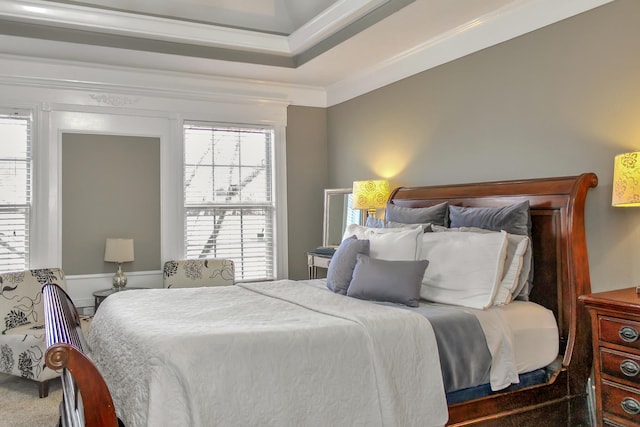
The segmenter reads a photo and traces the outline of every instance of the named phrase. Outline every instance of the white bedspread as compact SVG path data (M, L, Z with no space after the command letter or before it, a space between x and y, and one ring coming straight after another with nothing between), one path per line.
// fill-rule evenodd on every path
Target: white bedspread
M431 325L425 318L409 311L369 303L333 294L302 283L288 280L212 288L155 289L115 294L103 302L92 323L88 338L94 360L110 388L118 414L128 427L154 426L443 426L448 418L436 343Z

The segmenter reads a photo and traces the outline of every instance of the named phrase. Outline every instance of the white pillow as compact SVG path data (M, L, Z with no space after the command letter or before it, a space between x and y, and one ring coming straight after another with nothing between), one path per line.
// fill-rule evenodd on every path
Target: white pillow
M404 228L371 228L362 226L355 224L348 225L343 236L343 240L354 235L359 239L369 240L370 244L369 249L369 255L371 258L387 260L418 260L421 247L421 242L420 238L423 233L423 228L419 225Z
M511 302L515 294L524 266L524 258L525 254L530 247L530 240L528 236L512 234L508 233L508 244L505 262L505 266L503 276L497 293L494 299L493 305L503 305ZM529 269L527 267L527 275L522 278L526 281Z
M531 251L530 238L527 236L507 233L508 243L503 274L499 287L492 305L503 305L510 302L517 296L528 277L531 261ZM433 232L453 232L457 231L462 232L499 233L499 232L473 227L468 227L450 228L439 226L432 226Z
M492 233L466 232L462 233L423 233L422 242L421 259L429 260L429 267L425 272L421 293L421 297L430 301L479 309L485 309L492 305L503 275L508 240L506 232Z

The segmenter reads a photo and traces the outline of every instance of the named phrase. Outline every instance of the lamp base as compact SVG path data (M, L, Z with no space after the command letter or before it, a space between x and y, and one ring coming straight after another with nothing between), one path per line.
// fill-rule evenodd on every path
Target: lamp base
M120 290L126 286L127 282L127 278L124 274L121 268L121 263L118 263L118 268L113 278L113 286L116 290Z

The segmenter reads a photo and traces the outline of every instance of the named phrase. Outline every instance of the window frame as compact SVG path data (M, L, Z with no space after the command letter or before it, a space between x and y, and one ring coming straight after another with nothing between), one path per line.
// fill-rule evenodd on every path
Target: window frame
M35 121L32 109L0 107L0 116L8 118L22 119L27 121L27 156L25 160L26 168L26 174L25 178L29 184L28 193L25 198L25 203L21 204L0 204L0 211L20 213L20 211L25 211L24 249L22 265L13 267L0 261L0 272L5 272L29 269L31 264L32 257L31 252L33 245L32 236L34 236L34 194L36 174L35 169L34 155L35 149Z
M270 280L281 279L287 276L288 272L286 236L286 165L284 135L284 127L273 124L253 123L237 123L209 120L189 120L185 119L181 123L182 173L182 197L183 251L183 258L188 258L187 227L187 217L186 213L189 208L204 207L215 209L219 207L256 208L260 209L267 208L271 211L270 220L272 227L271 255L272 277L249 279L245 281L260 280ZM227 203L213 202L201 204L186 204L185 184L186 148L185 133L188 126L200 126L210 128L266 129L271 131L271 184L271 202L248 203L240 202Z

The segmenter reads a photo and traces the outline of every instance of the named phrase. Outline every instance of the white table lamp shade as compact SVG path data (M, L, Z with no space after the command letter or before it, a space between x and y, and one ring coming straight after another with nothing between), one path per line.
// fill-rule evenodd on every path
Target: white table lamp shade
M134 239L112 238L107 238L105 248L104 262L114 262L121 263L134 261Z

